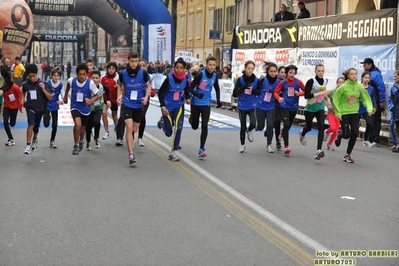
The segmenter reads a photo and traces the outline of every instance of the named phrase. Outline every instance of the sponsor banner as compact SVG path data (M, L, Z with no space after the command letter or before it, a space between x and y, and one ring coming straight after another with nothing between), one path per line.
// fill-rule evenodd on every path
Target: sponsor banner
M292 64L296 64L296 49L292 48L285 49L249 49L245 50L241 49L233 49L232 64L232 72L240 72L244 69L244 65L246 61L250 60L254 61L256 66L254 71L255 75L259 76L264 74L263 66L265 61L270 62L276 63L278 66L283 65Z
M16 44L17 45L23 46L25 47L28 43L29 38L30 40L31 34L31 33L27 31L11 28L5 27L3 29L3 39L2 39L4 43Z
M28 0L28 4L33 13L41 15L63 15L74 14L75 10L76 0Z
M172 38L171 33L172 33L170 24L150 24L148 27L148 32L149 38L148 42L149 44L148 57L148 61L153 62L160 60L161 62L165 62L165 59L172 63Z
M224 80L220 79L219 81L220 93L220 101L223 102L227 103L231 103L231 96L233 92L234 86L232 80Z
M163 83L166 78L166 76L162 74L158 73L154 74L153 75L154 89L159 90Z
M193 52L185 51L178 51L177 59L178 57L182 58L185 62L190 63L191 63L192 58L193 56Z
M85 34L34 34L33 39L32 41L49 42L77 42L81 40L85 41Z
M360 45L374 45L392 43L396 43L397 29L397 9L382 9L369 12L354 13L336 16L318 18L307 20L298 20L298 28L297 35L298 47L304 48L321 47L346 46L355 44Z
M297 24L295 20L293 21L289 21L273 23L269 23L246 26L237 27L235 31L235 42L238 49L250 49L273 48L293 48L296 44L296 38Z
M362 46L353 46L339 47L339 55L338 74L340 74L345 70L352 67L358 69L358 77L360 81L361 73L364 71L363 64L359 63L368 57L373 59L375 64L380 70L383 78L385 82L393 82L393 75L396 68L396 63L397 53L395 44L390 44L386 45Z

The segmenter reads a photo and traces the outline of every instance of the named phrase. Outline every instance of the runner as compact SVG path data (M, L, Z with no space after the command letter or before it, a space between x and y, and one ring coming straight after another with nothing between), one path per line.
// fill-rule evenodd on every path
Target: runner
M275 102L275 115L274 126L276 142L276 149L279 151L283 150L282 149L281 138L281 124L280 105L279 103L276 99ZM283 66L279 66L278 71L278 81L281 81L285 79L286 77L285 66L281 65ZM265 133L266 134L267 134L266 130ZM281 93L280 96L282 96Z
M137 132L139 128L143 112L143 107L147 104L151 91L151 85L149 81L147 72L143 70L138 66L139 56L137 52L130 52L128 56L128 63L127 67L120 76L120 83L118 87L118 97L117 101L118 105L122 105L122 98L123 96L124 114L124 120L126 127L126 131L125 135L127 147L129 155L129 165L138 162L134 155L133 144L133 134ZM124 91L123 95L120 93Z
M111 102L111 113L114 125L114 131L116 131L116 126L118 122L118 117L117 110L118 112L117 97L117 87L119 83L119 75L117 72L117 66L116 62L112 61L107 64L106 74L101 77L101 84L105 86L109 89L109 98L105 98ZM105 133L103 137L103 140L110 137L108 119L108 109L109 109L108 105L104 105L104 108L102 114L102 119L104 127Z
M48 86L52 88L53 92L52 94L52 98L47 104L47 108L44 113L43 120L44 125L46 128L49 127L51 118L52 118L52 129L50 141L50 148L55 149L58 147L54 142L56 136L58 124L58 115L59 105L63 105L62 96L63 84L60 80L62 72L61 67L54 67L51 71L51 79L47 81Z
M266 77L262 80L260 80L258 85L260 94L257 98L256 103L256 109L255 113L257 122L256 130L260 131L264 129L266 118L267 124L265 134L267 138L267 153L275 153L271 145L273 137L273 130L275 118L275 105L276 101L273 94L275 89L279 82L277 75L277 65L273 63L269 63L266 68ZM277 126L280 128L280 125Z
M86 64L88 68L87 77L88 78L90 79L91 78L91 74L93 70L94 66L94 60L92 58L88 58L85 60L85 64Z
M170 72L160 88L158 92L158 95L161 107L162 115L162 127L166 136L169 137L173 134L171 150L168 158L172 161L179 161L179 158L175 155L179 147L184 120L184 103L190 104L189 87L189 83L185 72L186 62L180 58L175 61L173 71ZM197 96L201 97L203 95L196 93Z
M253 142L253 135L252 131L256 126L255 110L256 104L256 96L257 95L253 94L258 92L257 88L258 86L258 79L253 73L255 68L255 64L252 60L247 60L244 65L243 75L238 79L235 85L233 92L233 97L238 97L238 108L240 124L240 140L239 153L245 153L246 146L245 143L245 134L247 134L248 141ZM246 119L249 115L249 125L247 128L247 123Z
M46 107L48 101L52 99L52 93L51 89L47 84L47 83L39 79L38 74L38 69L35 64L31 64L26 67L26 71L28 76L26 81L22 83L21 88L22 86L23 97L21 102L26 110L28 126L27 129L27 143L23 154L29 155L32 148L32 152L37 149L38 139L38 135L40 123Z
M146 114L150 104L150 98L148 98L148 100L147 104L143 106L143 110L142 121L141 119L138 135L137 144L139 147L143 147L145 146L143 141L142 140L144 133L144 132L146 125ZM148 75L149 81L151 84L151 92L150 96L153 97L155 96L155 91L153 81L153 75L147 73ZM147 67L147 63L146 60L140 58L139 65L142 69L146 71Z
M94 139L96 148L100 148L100 144L99 139L100 129L101 125L100 122L103 111L104 105L104 94L108 100L109 98L109 92L108 88L100 83L100 72L97 70L93 70L91 75L91 79L94 83L98 89L98 100L91 105L91 111L85 128L86 134L86 150L91 151L91 140L92 130L94 127ZM111 107L111 103L109 100L105 102L108 107Z
M83 149L84 145L85 128L91 111L89 106L98 100L98 89L94 83L94 82L87 78L88 68L86 64L80 63L76 68L76 73L77 77L69 79L67 85L63 101L68 104L68 94L71 89L71 101L70 108L72 117L74 121L73 135L74 137L74 144L72 154L77 156L82 149Z
M1 88L0 93L1 96L4 96L3 119L3 123L6 134L7 134L8 140L5 144L7 146L11 146L15 145L15 142L9 126L13 127L15 126L18 112L19 109L22 114L22 93L20 87L11 81L11 77L5 67L1 67L1 75L4 79L4 84Z
M220 108L222 106L220 100L220 89L218 84L218 80L216 76L215 70L216 64L216 58L213 56L209 56L206 60L206 67L197 74L192 82L190 86L190 93L194 90L199 93L204 95L202 98L194 97L191 102L191 111L190 120L191 126L193 130L197 130L199 126L199 119L201 115L201 127L200 148L198 153L198 157L203 158L207 156L207 153L205 149L205 145L208 133L208 125L210 114L211 109L210 107L212 99L211 98L211 91L214 87L216 94L217 104L216 108Z
M327 116L329 124L329 128L324 131L324 134L323 141L327 141L327 140L330 135L330 138L327 143L327 150L331 151L335 151L335 149L333 145L333 143L337 136L340 125L340 121L338 119L335 115L333 96L336 90L345 82L345 78L343 77L339 77L336 81L336 88L330 90L330 93L327 98L327 104L326 104L328 111Z
M367 113L367 110L360 98L359 101L359 109L358 113L360 119L362 116L365 121L366 125L366 129L364 133L364 141L362 141L362 145L369 148L373 147L372 143L373 139L372 140L373 134L372 135L373 125L373 116L369 116ZM376 99L374 93L374 88L369 84L371 76L370 72L366 71L365 70L362 74L361 79L361 83L365 89L368 93L371 99L373 105L373 109L372 113L373 115L376 111L377 106L376 102Z
M289 147L289 131L294 121L298 108L299 96L303 96L304 94L305 87L302 81L296 78L295 77L298 68L294 65L288 65L285 69L286 74L287 78L281 81L277 86L274 92L274 96L280 104L280 112L281 118L284 124L282 132L285 147L284 152L287 156L291 151ZM282 96L279 94L282 93Z
M328 81L324 76L325 69L323 64L317 64L315 67L315 72L316 76L313 78L308 80L305 86L305 95L304 95L307 100L305 108L305 120L306 124L304 128L299 131L300 143L305 146L307 142L305 138L306 133L312 130L313 118L316 117L318 127L317 150L316 154L314 158L317 160L319 160L325 156L324 151L322 151L322 147L324 134L325 109L326 103L325 99L329 93L329 92L326 88Z
M359 117L358 113L359 109L359 97L363 102L370 117L372 115L373 107L370 97L364 88L357 80L357 71L355 68L351 68L345 71L346 82L338 88L338 89L335 93L333 98L336 116L341 122L341 126L342 132L338 136L335 142L336 146L339 148L342 138L349 139L347 150L343 160L348 163L354 163L354 160L351 155L354 145L355 145L359 127Z

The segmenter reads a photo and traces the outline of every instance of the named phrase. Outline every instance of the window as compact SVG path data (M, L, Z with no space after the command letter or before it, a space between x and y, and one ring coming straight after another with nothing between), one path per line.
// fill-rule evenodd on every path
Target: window
M197 12L197 20L196 24L197 22L196 33L196 37L197 39L201 39L201 35L202 21L202 12Z
M216 30L222 30L222 8L218 8L220 9L216 9L214 10L214 14L213 29Z
M185 36L185 15L181 15L180 18L180 41L183 41Z
M235 26L235 7L234 5L232 6L228 6L226 12L226 24L225 31L228 32L232 32Z
M192 13L190 14L189 15L189 28L188 39L191 40L193 39L193 28L194 18L194 14Z
M214 9L210 9L209 12L209 30L213 30L214 29L213 25L214 27Z

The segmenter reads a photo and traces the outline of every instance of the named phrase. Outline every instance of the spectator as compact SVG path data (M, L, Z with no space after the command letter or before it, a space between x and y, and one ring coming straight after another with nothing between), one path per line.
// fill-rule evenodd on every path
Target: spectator
M225 66L224 68L223 66L223 74L226 74L229 79L231 79L232 75L230 69L230 67L229 66Z
M378 147L380 144L380 140L379 135L380 137L381 123L381 117L382 113L385 108L385 93L386 89L384 83L380 70L375 66L372 58L367 58L360 64L363 64L364 70L370 72L371 76L370 80L370 84L374 89L374 94L376 99L377 109L373 116L373 128L372 133L370 137L373 141L372 143L372 147Z
M280 8L280 12L276 13L275 16L274 22L284 21L295 20L295 18L293 14L291 12L287 11L287 8L285 4L281 4Z
M66 67L67 73L67 79L69 79L71 75L71 71L72 67L70 62L67 63L67 69Z
M305 4L305 3L301 1L302 2L298 2L298 5L299 11L296 18L299 19L311 18L310 17L310 13L308 9L306 9Z
M13 73L13 81L16 85L21 86L21 85L23 81L23 76L25 72L25 68L24 67L21 63L20 61L20 57L15 57L15 61L13 69L12 67Z
M149 62L147 68L147 73L149 74L153 74L154 72L153 63L151 62Z
M63 81L64 77L65 67L64 63L62 63L60 64L61 74L61 78Z
M220 69L220 66L216 66L215 70L217 78L220 79L222 78L223 73Z
M397 0L381 0L380 3L380 9L395 8L397 8L398 2Z

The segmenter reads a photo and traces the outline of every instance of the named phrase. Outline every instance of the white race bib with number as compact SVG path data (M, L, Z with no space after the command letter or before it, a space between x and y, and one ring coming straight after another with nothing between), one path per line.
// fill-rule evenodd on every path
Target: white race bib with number
M33 100L37 100L37 94L36 90L31 90L29 91L30 95L30 99Z
M15 97L14 94L10 94L9 96L9 100L12 102L15 101Z
M83 97L84 94L82 92L78 92L77 95L77 102L83 102L84 98Z
M136 91L131 91L130 98L130 100L137 100L138 92Z

